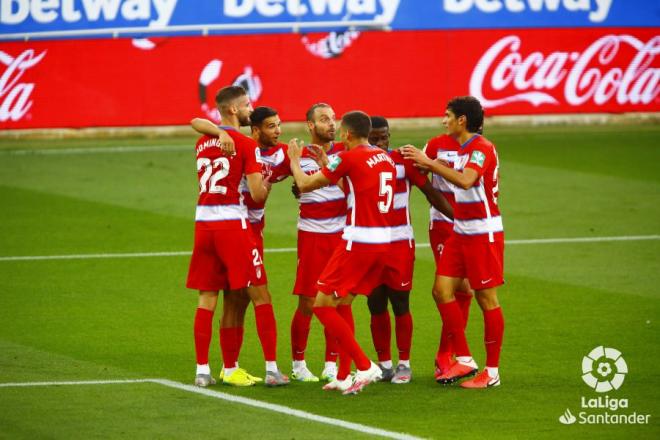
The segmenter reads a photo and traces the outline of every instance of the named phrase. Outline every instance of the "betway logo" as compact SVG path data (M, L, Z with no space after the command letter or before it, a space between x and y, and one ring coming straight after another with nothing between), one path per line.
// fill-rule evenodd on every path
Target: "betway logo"
M395 16L401 0L224 0L223 5L224 15L237 18L247 16L255 12L265 17L277 17L283 15L289 15L295 17L313 16L334 15L341 19L347 16L360 15L374 15L374 20L380 22L391 23Z
M502 38L490 47L477 63L470 80L470 94L479 99L484 107L491 108L511 103L527 102L535 106L546 104L560 104L556 97L562 93L566 103L573 106L579 106L590 101L599 106L615 99L618 105L654 103L660 94L660 68L656 67L655 57L660 53L660 36L656 36L645 42L629 35L606 35L596 40L581 52L554 51L546 55L539 51L532 51L527 55L522 54L520 37L513 35Z
M165 27L169 22L178 0L0 0L0 23L10 25L22 24L30 17L36 23L45 24L62 19L65 23L107 21L115 21L119 15L125 21L149 20L149 27Z
M451 13L459 14L464 13L475 7L482 12L489 13L496 13L503 9L513 13L523 13L528 10L534 12L541 12L544 10L551 12L555 12L562 8L570 12L589 12L588 17L590 21L598 23L603 21L607 18L613 0L443 0L444 6L444 10Z

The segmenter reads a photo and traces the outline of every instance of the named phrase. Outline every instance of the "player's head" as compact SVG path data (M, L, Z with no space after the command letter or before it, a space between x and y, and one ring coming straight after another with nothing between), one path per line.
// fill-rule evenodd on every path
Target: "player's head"
M340 135L343 142L350 148L361 144L368 140L369 134L371 130L371 120L368 114L361 111L350 111L343 115L341 122Z
M443 123L450 135L457 135L463 132L475 133L483 129L484 113L483 109L480 103L475 97L469 96L462 96L454 98L448 102L445 115L443 119Z
M371 130L368 137L369 144L376 146L382 149L387 151L389 148L389 142L390 138L389 125L387 119L381 116L371 116Z
M325 103L316 103L310 107L306 114L307 125L312 137L312 141L316 143L328 143L334 141L336 134L336 118L335 113L331 106Z
M224 87L217 92L216 99L216 104L223 119L236 120L240 126L246 126L250 125L250 115L253 109L249 98L244 88L232 85Z
M254 109L250 116L251 124L252 136L261 147L272 147L277 145L281 134L281 122L276 110L270 107L260 106Z

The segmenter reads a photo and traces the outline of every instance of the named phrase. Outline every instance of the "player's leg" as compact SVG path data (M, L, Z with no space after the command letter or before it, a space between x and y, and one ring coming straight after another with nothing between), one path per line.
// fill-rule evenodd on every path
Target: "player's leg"
M497 287L503 284L503 241L473 244L467 248L470 282L472 286L480 286L476 291L476 298L484 316L484 340L486 351L486 369L472 380L460 384L466 388L485 388L500 385L499 361L504 329L504 321L497 295Z
M236 290L225 290L223 296L223 313L220 324L220 344L223 355L224 367L220 377L225 382L225 376L231 376L232 378L226 382L232 385L246 385L250 382L256 382L249 378L247 374L241 374L233 375L239 367L238 360L243 341L244 329L244 318L246 310L250 303L250 299L244 289ZM260 378L255 378L258 382Z
M205 291L199 290L198 303L194 320L194 335L196 358L197 367L196 372L195 385L205 387L216 383L211 374L209 363L209 349L212 336L212 325L214 312L217 305L218 295L218 291Z
M500 385L499 366L499 362L504 330L504 320L502 312L497 296L497 288L491 288L487 289L476 291L476 298L482 310L484 318L484 341L486 352L486 366L485 370L474 378L461 384L463 388L485 388Z
M270 293L266 285L260 285L256 286L250 286L246 288L248 294L254 306L257 331L261 344L266 364L266 374L265 383L269 386L274 386L285 385L289 383L288 377L281 373L277 365L276 359L277 343L277 330L276 321L272 305Z
M394 370L392 362L391 347L391 322L388 307L388 298L386 292L387 286L381 285L372 291L368 298L367 302L371 317L371 321L370 325L373 343L377 354L379 365L382 371L382 381L391 381L394 375Z
M348 295L342 299L337 306L337 312L340 316L348 325L353 336L355 335L355 324L352 312L352 303L355 295ZM348 352L340 347L338 350L339 365L337 375L336 375L339 380L343 380L350 375L352 360Z
M410 353L412 341L413 326L413 322L409 307L410 291L400 291L387 288L387 296L391 303L393 312L395 316L395 330L399 359L394 376L391 381L392 383L399 384L409 383L412 378L412 372L410 362Z
M448 370L436 376L436 381L442 384L446 384L453 383L462 378L476 374L477 366L472 357L466 340L463 316L454 295L455 292L462 283L462 277L450 277L437 274L433 289L433 296L442 319L443 329L451 340L456 356L456 362L453 363Z
M292 379L304 382L318 382L319 380L307 367L305 357L305 353L313 314L312 307L314 302L314 298L303 295L298 295L298 305L294 314L291 325L291 338L293 366L291 376Z
M441 334L439 348L436 357L436 367L437 365L436 375L441 374L449 368L453 362L452 358L455 354L451 340L449 337L448 328L443 326ZM467 279L465 278L454 294L455 297L462 314L464 323L464 328L466 328L468 319L470 306L473 295Z

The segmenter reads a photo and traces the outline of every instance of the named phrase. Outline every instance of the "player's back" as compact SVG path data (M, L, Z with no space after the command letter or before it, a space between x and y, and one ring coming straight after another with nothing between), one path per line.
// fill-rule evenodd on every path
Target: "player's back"
M246 228L247 211L239 187L243 175L261 171L258 161L258 151L255 151L256 143L236 130L229 127L223 127L235 142L235 153L231 155L224 153L217 138L208 136L201 136L196 144L197 166L197 172L200 191L196 211L196 227L207 229L227 229Z
M348 195L347 225L344 231L344 239L350 243L357 243L373 245L385 245L392 242L392 227L396 225L392 212L394 208L394 200L397 172L395 164L388 153L377 147L361 145L346 152L340 157L342 161L346 161L346 170L344 188Z

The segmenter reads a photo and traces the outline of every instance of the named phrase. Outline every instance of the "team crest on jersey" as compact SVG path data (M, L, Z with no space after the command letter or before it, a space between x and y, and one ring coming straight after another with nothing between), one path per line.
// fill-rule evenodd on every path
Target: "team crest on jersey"
M485 160L485 154L480 151L474 150L476 151L473 151L469 162L477 165L482 168Z
M335 171L342 161L340 157L338 156L334 156L332 157L331 157L327 166L328 169L333 172Z

